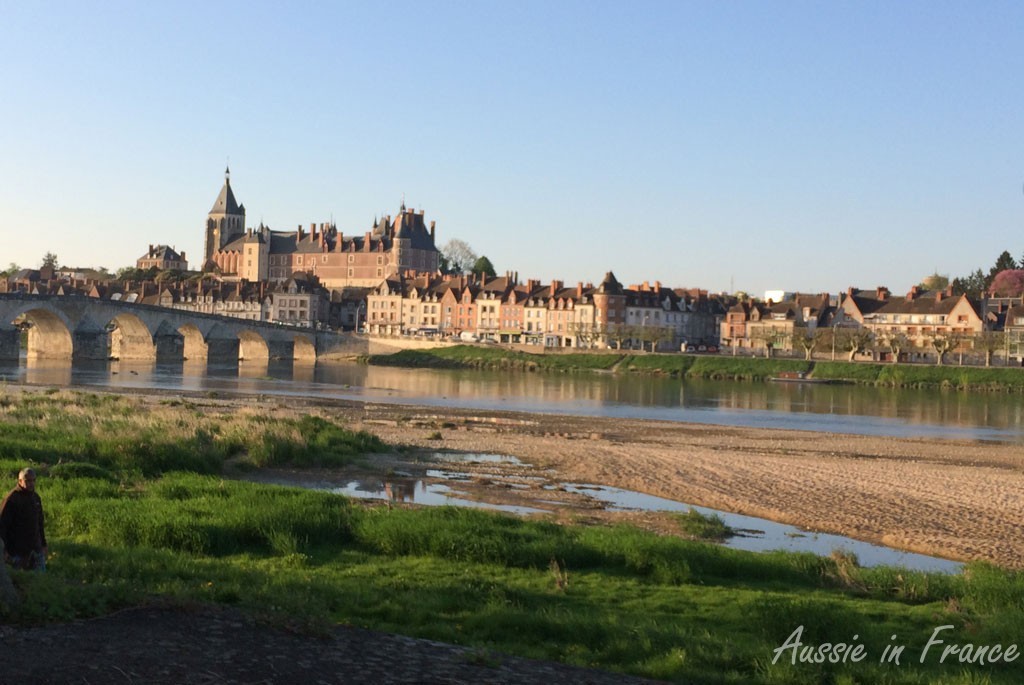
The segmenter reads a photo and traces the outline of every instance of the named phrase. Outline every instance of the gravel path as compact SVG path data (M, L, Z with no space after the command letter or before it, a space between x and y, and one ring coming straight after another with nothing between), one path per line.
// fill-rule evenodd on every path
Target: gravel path
M215 607L177 608L151 607L126 610L101 618L30 628L0 626L0 683L80 684L217 685L377 683L382 684L528 684L575 683L598 685L651 683L655 681L516 657L476 649L347 627L337 628L327 637L313 637L262 624L239 611Z

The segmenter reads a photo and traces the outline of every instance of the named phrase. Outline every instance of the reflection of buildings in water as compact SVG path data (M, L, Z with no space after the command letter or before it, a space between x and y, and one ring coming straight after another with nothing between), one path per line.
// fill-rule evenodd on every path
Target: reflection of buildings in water
M396 502L415 502L415 496L416 486L420 481L416 479L390 479L384 481L384 489L388 500Z

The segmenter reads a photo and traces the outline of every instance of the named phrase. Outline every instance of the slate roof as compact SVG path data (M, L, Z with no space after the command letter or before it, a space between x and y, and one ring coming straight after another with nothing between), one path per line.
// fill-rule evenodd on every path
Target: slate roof
M209 214L244 214L244 206L239 205L236 200L230 186L229 169L226 169L226 173L225 182Z
M139 259L156 259L162 261L181 261L181 256L173 249L166 245L157 245Z

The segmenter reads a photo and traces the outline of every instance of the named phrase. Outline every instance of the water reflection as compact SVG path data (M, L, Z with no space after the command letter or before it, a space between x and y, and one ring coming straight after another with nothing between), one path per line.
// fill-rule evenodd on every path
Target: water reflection
M546 374L424 370L372 367L350 363L315 364L284 361L207 365L203 363L101 362L79 363L25 359L0 365L0 380L57 386L84 385L290 395L519 411L621 417L877 435L932 437L1024 442L1024 404L1017 395L994 393L962 393L952 390L912 390L850 386L694 381L642 376Z
M550 510L526 506L497 504L458 497L463 493L443 483L432 483L422 479L402 476L385 478L369 477L339 481L306 478L300 475L279 476L259 474L250 479L263 483L326 491L355 498L385 500L396 503L417 504L427 506L454 506L486 509L521 515L537 513L550 513Z
M725 546L741 550L759 552L778 550L794 552L808 552L827 557L834 550L841 549L855 554L861 566L897 566L920 571L938 571L946 573L958 573L963 567L962 563L873 544L838 535L808 532L792 526L764 519L696 506L628 490L594 485L567 484L562 486L568 491L583 494L609 504L611 510L668 511L685 512L692 509L706 516L719 516L728 527L744 532L729 538L724 542Z

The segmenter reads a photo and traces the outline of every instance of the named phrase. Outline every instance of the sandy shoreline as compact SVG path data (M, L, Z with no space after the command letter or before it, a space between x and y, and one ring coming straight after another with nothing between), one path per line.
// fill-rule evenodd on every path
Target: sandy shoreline
M727 511L746 514L931 555L960 560L985 560L1016 568L1024 567L1024 458L1018 446L926 439L902 439L629 420L418 409L411 415L453 421L471 415L498 419L498 424L442 430L444 448L513 455L541 467L552 468L567 480L619 487ZM423 428L363 422L363 426L390 442L434 447ZM395 407L367 405L364 416L399 414Z
M912 439L743 428L656 421L546 415L262 396L255 402L270 414L321 413L374 433L390 444L514 456L539 468L552 469L563 480L613 486L741 514L746 514L922 553L958 560L984 560L1024 569L1024 454L1019 446L933 439ZM212 398L202 393L143 391L132 394L144 397L191 396L218 407L254 407L253 399L237 396Z

